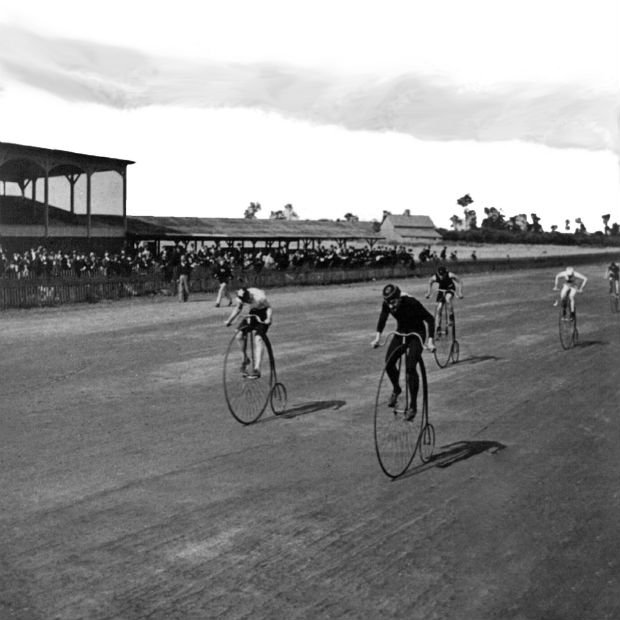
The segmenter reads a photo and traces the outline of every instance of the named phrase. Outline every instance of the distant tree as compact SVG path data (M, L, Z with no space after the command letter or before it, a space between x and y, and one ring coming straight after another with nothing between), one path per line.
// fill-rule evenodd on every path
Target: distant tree
M256 213L261 210L261 205L257 202L251 202L249 206L246 209L244 213L244 219L256 219Z
M466 194L460 198L456 201L458 205L465 208L466 207L474 202L470 195Z
M558 227L557 225L552 225L551 228L551 232L554 233L557 231Z
M584 224L583 223L581 218L575 218L575 223L579 225L578 228L575 229L575 233L587 233L586 228Z
M359 217L349 212L344 215L344 219L348 222L357 222L359 221Z
M617 223L613 223L615 224L612 224L610 233L612 236L616 236L620 235L620 225Z
M373 220L372 222L372 226L373 232L379 232L381 228L381 223L376 220Z
M506 229L506 223L503 215L497 208L493 207L489 208L485 207L484 210L486 218L482 220L481 227L489 229Z
M411 216L410 209L406 209L403 211L403 215L406 216Z
M542 225L541 227L540 223L540 219L542 219L538 217L536 213L531 213L530 215L532 222L532 223L528 228L532 231L538 233L543 231Z
M391 215L391 212L386 210L383 210L382 221L381 219L382 223L386 218L387 216Z
M465 230L473 230L477 229L477 215L474 209L470 210L466 208L464 210L464 224Z
M570 221L571 220L567 219L565 221L565 229L566 231L570 231Z
M294 210L292 205L287 203L284 207L284 211L285 219L290 220L297 220L300 218Z
M519 214L509 218L506 226L509 230L516 231L526 231L528 227L527 216L524 214Z
M609 235L611 230L609 226L610 214L604 214L606 215L602 215L602 218L604 226L604 233L605 235Z
M459 231L463 229L463 221L459 216L455 215L453 215L450 219L452 226L455 231Z
M280 210L276 211L271 211L269 219L274 220L285 220L286 218L284 211Z

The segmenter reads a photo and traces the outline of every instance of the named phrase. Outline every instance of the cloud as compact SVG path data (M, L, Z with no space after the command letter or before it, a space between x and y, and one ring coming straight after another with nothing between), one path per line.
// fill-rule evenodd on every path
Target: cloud
M201 61L191 62L170 58L150 56L130 49L72 40L43 37L18 27L0 24L0 75L37 88L69 101L95 103L121 109L133 109L155 105L204 108L252 108L307 122L340 126L351 130L388 131L410 135L423 140L526 141L558 148L620 151L618 133L619 93L597 91L578 84L497 84L478 88L467 84L458 84L436 75L408 74L386 78L374 76L348 76L272 63L230 63Z

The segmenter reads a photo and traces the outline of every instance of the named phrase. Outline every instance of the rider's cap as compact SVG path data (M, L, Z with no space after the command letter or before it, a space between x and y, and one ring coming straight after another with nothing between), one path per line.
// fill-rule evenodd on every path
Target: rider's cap
M439 266L438 271L438 273L443 275L443 274L447 273L447 270L445 266Z
M393 284L387 284L383 289L383 297L385 301L391 301L399 298L401 294L399 287Z
M567 267L566 270L566 274L569 275L569 276L574 274L574 268L572 267Z

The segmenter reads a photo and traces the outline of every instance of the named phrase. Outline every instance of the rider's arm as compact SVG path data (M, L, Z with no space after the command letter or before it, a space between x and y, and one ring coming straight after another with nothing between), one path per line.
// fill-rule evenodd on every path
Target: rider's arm
M432 288L433 283L436 281L435 276L436 275L432 275L428 282L428 287L427 292L425 295L426 298L429 298L431 294Z
M240 300L237 305L233 310L229 318L226 322L225 324L226 326L230 326L238 315L239 315L242 309L243 305L243 304Z
M555 291L558 287L558 283L561 276L562 277L564 275L564 271L563 271L556 274L554 284L554 289Z
M461 298L463 297L463 290L462 281L459 277L452 273L449 274L452 279L457 285L458 296Z
M575 276L581 278L582 280L582 282L579 290L583 290L588 280L587 277L577 272L575 272Z
M271 306L267 306L266 311L266 318L265 323L267 324L271 324L272 320L272 308Z
M385 327L389 313L389 309L385 301L382 305L381 313L378 320L375 337L371 343L372 346L374 347L378 346L382 332Z

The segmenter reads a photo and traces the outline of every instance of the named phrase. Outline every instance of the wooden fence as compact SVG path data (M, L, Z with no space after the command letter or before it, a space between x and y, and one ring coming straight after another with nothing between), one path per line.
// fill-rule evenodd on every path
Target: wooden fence
M37 307L120 299L130 297L161 294L174 296L177 292L176 277L166 279L160 270L149 273L143 273L120 277L91 276L62 278L40 278L16 279L0 278L0 309ZM435 272L436 264L432 262L416 263L415 270L403 265L349 268L300 269L249 271L237 271L230 285L235 288L241 285L268 288L295 286L341 284L376 280L381 281L414 277L428 278ZM447 266L459 275L463 274L537 268L557 269L569 263L573 265L609 262L618 258L616 252L565 256L548 256L532 258L491 259L450 262ZM191 292L216 293L220 285L211 275L210 269L201 266L194 269L190 282Z

